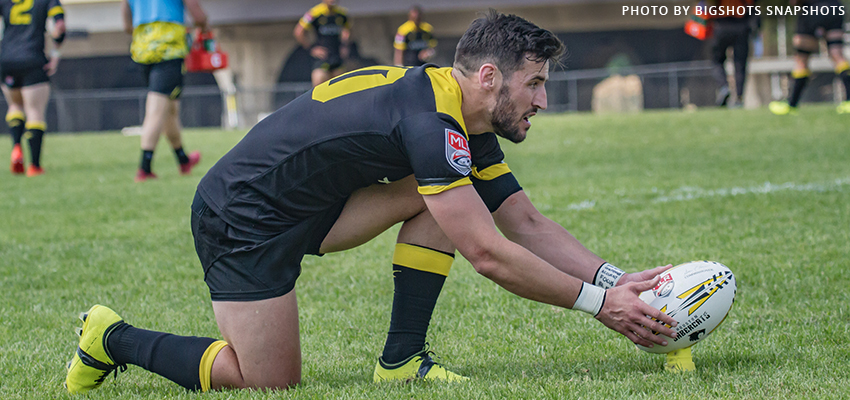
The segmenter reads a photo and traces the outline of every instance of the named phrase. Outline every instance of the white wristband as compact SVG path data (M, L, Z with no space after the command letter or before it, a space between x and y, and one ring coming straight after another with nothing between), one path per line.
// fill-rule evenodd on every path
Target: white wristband
M598 269L594 278L594 285L607 289L615 287L620 278L625 274L625 272L609 263L605 262Z
M582 288L578 296L572 309L586 312L594 316L596 316L601 311L606 295L606 290L600 287L589 284L590 283L583 282Z
M51 58L60 58L61 56L61 52L57 49L52 49L50 52Z

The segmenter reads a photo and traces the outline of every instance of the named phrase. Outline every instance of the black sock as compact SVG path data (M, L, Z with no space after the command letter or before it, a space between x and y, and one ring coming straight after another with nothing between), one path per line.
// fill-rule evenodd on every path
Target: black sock
M796 107L800 100L803 90L807 83L809 76L807 75L800 77L795 77L793 81L793 86L789 100L789 106Z
M141 163L140 167L144 172L148 173L152 173L151 169L151 165L153 156L153 150L143 150L142 152Z
M107 338L107 346L108 352L116 364L129 364L136 365L162 376L189 390L201 390L201 384L199 370L204 354L216 340L210 338L179 336L171 334L140 329L125 323L114 329Z
M393 264L393 269L395 290L393 300L391 323L387 339L382 356L384 362L390 364L399 362L422 350L425 344L427 331L433 311L445 280L447 276L405 267Z
M188 157L185 153L182 147L179 148L175 149L174 150L175 154L179 163L181 164L185 164L189 162L189 158Z
M36 167L40 167L40 158L42 147L44 131L41 129L29 128L26 133L29 139L28 140L29 145L31 154L31 164Z
M13 145L21 144L22 137L24 133L25 127L25 123L23 119L17 118L6 119L9 127L11 136L13 141Z
M839 75L844 85L845 89L845 94L846 100L850 101L850 69L844 69Z

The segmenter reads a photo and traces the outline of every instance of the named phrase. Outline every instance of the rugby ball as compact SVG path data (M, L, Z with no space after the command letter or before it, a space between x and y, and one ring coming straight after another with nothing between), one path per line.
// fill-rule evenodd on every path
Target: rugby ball
M662 273L660 282L651 290L641 293L640 299L670 316L678 322L676 339L667 337L668 346L655 344L652 348L636 345L642 350L652 353L667 353L694 345L712 333L725 319L734 301L737 289L735 276L729 268L722 264L712 261L695 261L675 266Z

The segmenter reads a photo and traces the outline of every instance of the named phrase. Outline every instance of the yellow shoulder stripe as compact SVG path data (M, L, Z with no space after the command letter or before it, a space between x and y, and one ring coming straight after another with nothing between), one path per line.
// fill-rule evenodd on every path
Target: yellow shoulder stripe
M472 168L472 174L475 178L486 181L489 181L506 174L512 172L506 163L502 162L502 163L495 164L484 169L479 171L476 166Z
M416 26L414 22L410 21L407 21L399 27L396 33L403 36L415 30Z
M458 84L451 74L452 68L447 67L445 68L427 68L426 71L431 81L435 97L436 107L436 112L447 114L457 121L461 127L466 138L469 139L461 110L462 98L462 93Z
M471 185L472 183L469 177L465 177L447 185L418 186L418 192L423 195L432 195L441 193L454 188L467 185Z
M64 10L62 6L57 5L57 6L52 7L48 12L48 17L54 17L58 15L62 15L64 14Z
M316 17L320 16L324 14L328 14L330 10L328 6L323 3L320 4L310 9L310 12L309 10L311 16Z

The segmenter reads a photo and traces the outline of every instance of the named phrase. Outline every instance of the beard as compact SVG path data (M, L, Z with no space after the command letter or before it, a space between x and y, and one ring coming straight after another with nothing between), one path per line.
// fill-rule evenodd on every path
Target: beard
M500 89L498 98L491 121L494 131L497 135L514 143L520 143L526 138L526 134L520 129L519 122L523 119L514 110L512 106L510 92L507 85L503 85Z

